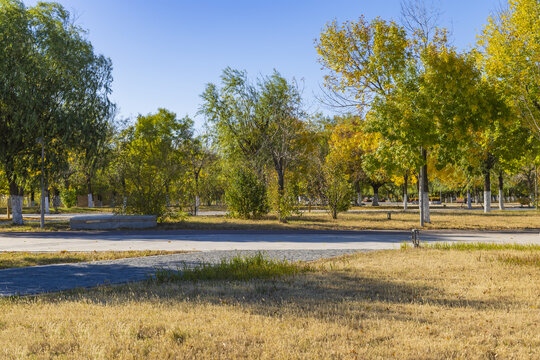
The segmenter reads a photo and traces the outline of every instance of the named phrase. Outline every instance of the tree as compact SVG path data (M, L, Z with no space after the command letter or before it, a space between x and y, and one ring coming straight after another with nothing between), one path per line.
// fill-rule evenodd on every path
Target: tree
M84 139L100 132L100 126L108 117L112 106L108 98L111 80L111 61L103 56L95 55L92 46L83 36L84 31L75 25L67 11L55 3L41 3L31 8L25 8L21 2L14 0L0 0L0 49L2 53L0 57L0 133L0 162L8 177L14 212L13 223L22 224L22 197L25 184L29 179L29 172L34 164L40 164L41 148L36 142L38 138L47 150L55 141L67 148L74 148Z
M373 188L373 197L372 206L379 206L379 189L391 180L388 171L391 168L390 161L382 161L378 153L378 151L382 143L380 134L368 133L365 130L365 121L358 118L351 118L339 123L333 130L330 140L330 157L334 158L333 163L339 162L343 164L343 169L353 183L367 183Z
M192 135L192 122L189 118L177 119L176 114L164 109L159 109L157 113L138 117L136 124L124 130L123 151L121 155L122 160L125 164L122 177L125 182L125 191L124 196L126 200L125 213L154 215L161 217L167 215L167 205L171 184L180 177L185 154L185 147Z
M324 182L321 193L327 204L333 219L337 219L338 213L346 211L350 208L353 192L350 184L344 171L342 163L337 162L330 156L327 158L323 168L323 180Z
M215 130L218 143L228 158L252 166L263 180L266 166L272 167L276 173L278 186L277 212L280 221L285 221L286 214L283 213L282 202L285 198L285 186L286 173L302 155L302 139L305 135L304 116L299 89L295 83L289 82L276 71L270 76L259 78L255 86L248 82L247 73L226 68L221 76L222 86L220 90L213 84L209 84L202 95L203 103L201 110Z
M482 65L489 77L501 81L497 83L503 90L516 108L519 115L526 120L531 130L540 138L540 3L536 0L509 0L507 8L488 18L488 23L484 28L478 42Z
M216 159L216 155L204 145L204 137L195 137L197 138L190 139L186 145L186 158L188 165L187 175L190 179L186 181L192 204L192 214L197 215L200 204L200 194L201 180L208 176L205 171L209 164L213 163Z

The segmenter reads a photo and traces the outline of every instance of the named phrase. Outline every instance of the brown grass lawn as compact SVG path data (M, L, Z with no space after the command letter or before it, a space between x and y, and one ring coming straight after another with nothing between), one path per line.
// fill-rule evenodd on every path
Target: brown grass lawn
M419 227L419 214L415 212L392 211L391 220L387 220L387 212L341 213L335 221L327 213L305 213L300 216L294 216L289 219L288 223L284 224L278 222L276 217L270 215L258 220L246 220L234 219L222 216L205 216L189 217L185 220L180 222L169 221L159 225L163 229L250 229L273 230L296 229L333 230L400 229L410 229ZM489 214L455 210L456 211L434 212L430 213L432 223L425 226L426 229L510 229L540 229L540 212L532 211L493 211Z
M301 230L365 230L369 229L376 230L390 229L405 230L419 227L419 214L415 212L406 212L391 209L391 220L387 220L387 211L380 212L368 211L357 213L340 213L337 220L333 220L328 213L306 213L290 217L287 223L279 223L276 216L271 214L260 219L252 220L235 219L224 216L206 216L188 217L182 221L169 219L159 225L159 230L174 229L215 230L292 230L296 229ZM493 210L489 215L478 211L474 212L459 210L451 211L432 211L431 216L432 223L426 225L424 229L452 229L475 230L487 229L498 230L525 229L540 229L540 212L528 210L517 210L505 211ZM0 221L0 232L9 232L13 231L30 232L41 231L38 221L27 222L22 226L15 226L6 221ZM46 222L45 231L70 231L69 221Z
M183 251L155 251L147 250L145 251L107 251L99 252L95 251L91 252L70 252L66 251L46 253L14 252L0 252L0 269L23 267L44 265L68 263L74 263L95 261L104 260L112 260L125 258L164 255L179 253Z
M538 262L507 262L502 259L538 256L538 250L468 251L425 249L407 249L358 254L314 263L314 271L274 280L173 282L169 283L146 282L111 288L104 288L43 296L0 300L0 358L147 359L389 359L540 359L540 267Z

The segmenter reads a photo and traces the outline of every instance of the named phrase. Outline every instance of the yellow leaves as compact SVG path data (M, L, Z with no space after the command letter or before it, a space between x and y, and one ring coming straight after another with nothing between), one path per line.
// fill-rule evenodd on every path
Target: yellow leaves
M333 74L330 78L335 81L324 83L330 88L336 91L344 92L348 89L359 93L356 97L363 101L369 92L385 92L392 83L392 78L405 67L409 44L404 30L393 22L387 22L378 18L368 22L362 16L357 22L345 22L341 25L334 21L327 25L316 44L320 63Z

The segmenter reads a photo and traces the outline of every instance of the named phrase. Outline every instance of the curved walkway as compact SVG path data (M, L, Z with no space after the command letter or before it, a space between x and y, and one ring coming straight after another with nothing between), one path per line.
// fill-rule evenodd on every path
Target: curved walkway
M259 251L212 251L206 252L144 257L86 263L50 265L0 270L0 297L4 296L31 295L41 293L91 287L102 285L118 284L148 279L157 269L170 269L175 270L187 267L193 267L202 263L218 263L221 259L241 255L255 254ZM264 251L263 254L274 259L293 261L309 261L321 258L338 256L356 251L353 250L284 250L280 251Z

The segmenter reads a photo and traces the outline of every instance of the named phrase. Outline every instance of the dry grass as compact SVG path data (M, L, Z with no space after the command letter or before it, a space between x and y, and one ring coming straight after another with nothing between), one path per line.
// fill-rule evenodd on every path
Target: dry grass
M49 232L64 231L70 231L69 221L53 221L55 222L47 221L45 223L45 228L41 230L39 221L31 221L25 220L24 225L14 225L9 221L0 221L0 232L38 232L45 231Z
M512 264L492 260L502 254L521 256L527 251L464 251L427 249L411 250L359 254L315 263L316 271L277 280L176 282L161 284L149 282L125 286L28 298L13 298L0 301L0 358L147 359L185 358L190 359L296 359L443 359L540 359L540 267Z
M181 221L171 219L158 225L160 230L179 230L183 229L198 230L328 230L382 230L386 229L405 230L419 227L419 216L417 212L394 210L387 210L391 213L391 220L387 220L387 211L368 211L339 214L338 220L333 220L327 213L304 213L298 216L292 216L287 223L279 223L275 215L269 215L257 220L249 220L235 219L224 216L203 216L189 217ZM477 211L456 210L449 211L432 211L431 216L432 223L426 225L424 229L452 229L475 230L489 229L494 230L529 229L540 229L540 212L528 210L517 210L501 211L495 210L488 214ZM62 221L46 222L45 229L40 229L38 221L34 220L21 226L16 226L6 221L0 221L0 232L72 231L69 227L69 221Z
M151 256L164 255L182 253L182 251L156 251L147 250L143 251L116 251L70 252L66 251L46 253L12 252L0 252L0 269L23 267L44 265L70 263L86 262L104 260L112 260L125 258Z
M163 229L220 229L239 230L243 229L278 230L296 229L335 230L398 229L405 230L419 227L419 216L417 212L392 211L391 220L387 220L387 212L372 212L348 213L339 214L338 220L334 220L326 213L305 213L300 216L292 216L286 224L278 223L276 216L268 216L258 220L247 220L235 219L222 216L204 216L190 217L180 222L167 222L159 226ZM425 226L426 229L468 229L472 230L481 229L505 230L512 229L540 229L540 212L532 211L493 211L489 214L478 212L462 211L456 210L454 211L446 211L432 212L431 217L432 223Z

